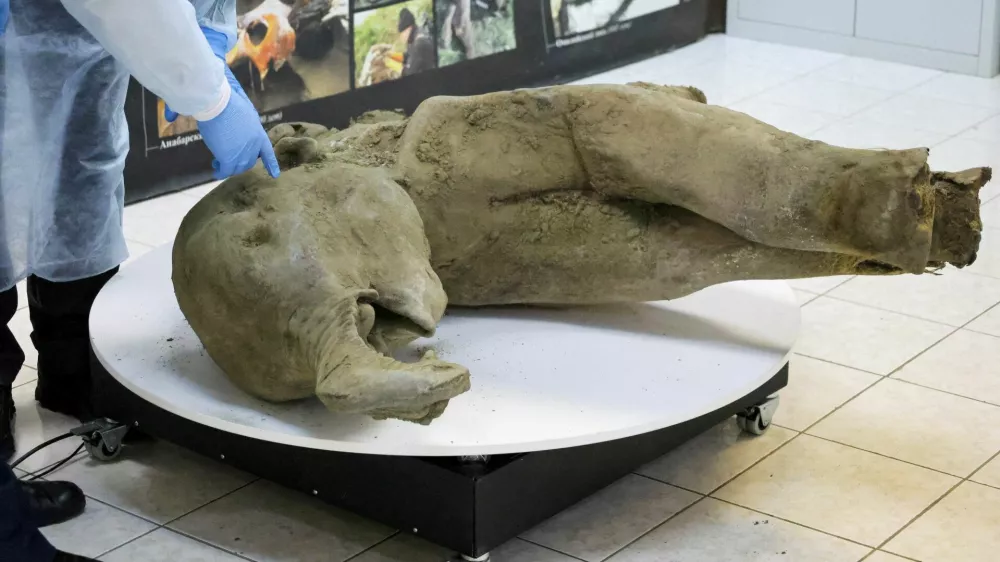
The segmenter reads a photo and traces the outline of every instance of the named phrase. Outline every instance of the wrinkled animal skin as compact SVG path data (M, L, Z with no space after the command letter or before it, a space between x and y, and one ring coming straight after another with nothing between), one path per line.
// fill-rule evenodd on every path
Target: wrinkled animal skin
M409 119L386 112L365 115L343 132L307 124L281 124L270 131L284 173L274 180L259 168L226 181L195 206L183 222L174 244L173 279L179 305L212 358L243 390L270 401L285 401L317 395L330 410L428 423L443 412L449 400L470 388L469 371L429 355L412 364L391 359L392 350L433 332L447 305L580 304L671 299L726 281L854 274L917 274L949 264L962 267L974 261L980 238L978 190L991 178L988 167L954 173L929 171L926 149L884 151L838 148L783 132L740 113L709 105L698 89L636 84L625 86L552 87L463 98L438 97L424 102Z

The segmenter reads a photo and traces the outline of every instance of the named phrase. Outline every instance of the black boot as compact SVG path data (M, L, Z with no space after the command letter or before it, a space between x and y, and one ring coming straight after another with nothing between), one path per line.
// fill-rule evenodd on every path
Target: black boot
M82 556L72 554L60 551L58 551L55 558L54 558L53 562L97 562L96 560Z
M79 487L69 482L57 481L38 481L21 481L21 488L26 500L28 516L36 527L41 528L65 522L82 514L86 505L86 497Z
M15 408L12 396L12 390L10 386L0 386L0 461L5 463L9 462L15 453L16 447L14 438Z

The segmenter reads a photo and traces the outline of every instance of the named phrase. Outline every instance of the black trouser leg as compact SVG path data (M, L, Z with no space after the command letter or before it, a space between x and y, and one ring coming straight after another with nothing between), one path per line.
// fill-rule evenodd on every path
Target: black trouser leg
M17 289L13 287L6 291L0 292L0 321L3 325L0 329L0 387L8 387L12 385L24 362L25 356L13 333L9 328L9 324L16 312L18 303Z
M31 339L38 352L38 381L36 389L36 398L43 407L84 420L92 417L90 361L89 314L94 301L102 287L119 270L116 268L105 273L81 280L66 282L52 282L33 276L28 278L28 292L30 316L33 328Z
M7 562L49 562L55 558L56 551L31 522L26 498L20 484L11 469L4 463L0 463L0 560Z

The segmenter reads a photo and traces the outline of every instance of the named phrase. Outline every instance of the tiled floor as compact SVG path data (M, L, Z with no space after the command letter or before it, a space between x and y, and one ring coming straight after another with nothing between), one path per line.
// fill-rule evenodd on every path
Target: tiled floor
M957 562L996 561L1000 546L1000 185L998 180L984 192L986 232L978 263L963 271L948 270L939 276L794 281L803 308L804 333L773 429L761 438L746 437L729 421L498 549L493 558L500 562L730 562L741 561L846 562ZM84 517L45 532L58 545L109 561L194 561L439 562L453 556L437 547L163 444L136 445L117 465L96 465L82 457L54 475L79 482L92 499ZM714 37L697 45L585 81L688 83L704 88L711 102L725 104L802 135L855 147L905 147L930 144L935 168L953 169L990 164L1000 167L1000 82L780 46ZM169 240L183 215L205 187L127 208L126 231L136 255ZM30 358L17 393L22 450L64 430L69 420L36 410L31 399L34 358ZM66 452L58 449L27 469L36 471ZM28 336L24 310L15 320L19 337Z

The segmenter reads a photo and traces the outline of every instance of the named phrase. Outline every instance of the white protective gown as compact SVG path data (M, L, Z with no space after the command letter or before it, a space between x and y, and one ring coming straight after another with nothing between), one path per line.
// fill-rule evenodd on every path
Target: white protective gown
M214 56L198 26L207 26L227 34L231 46L235 41L235 0L11 0L11 17L0 43L2 58L0 100L0 292L32 274L51 281L69 281L94 276L116 267L128 256L122 226L124 196L123 171L128 145L128 127L123 113L129 73L178 112L204 120L219 114L228 101L230 91L224 75L224 63Z

